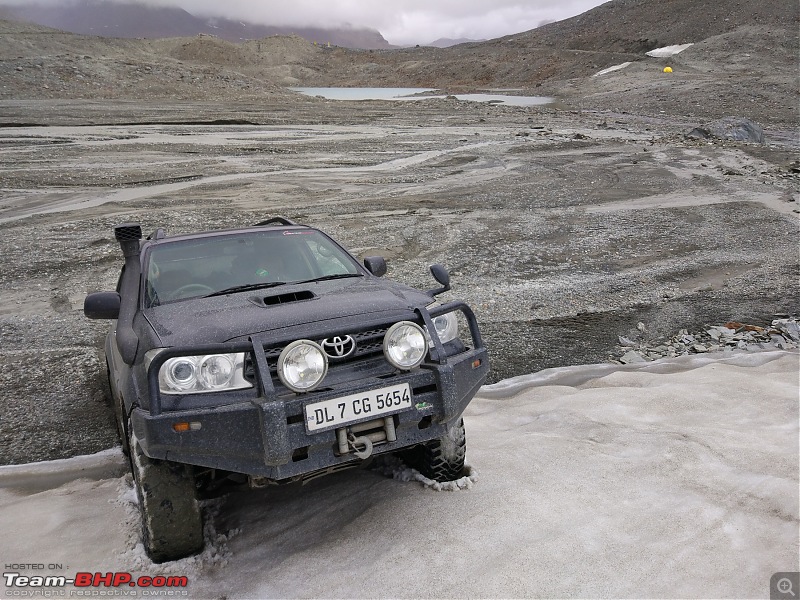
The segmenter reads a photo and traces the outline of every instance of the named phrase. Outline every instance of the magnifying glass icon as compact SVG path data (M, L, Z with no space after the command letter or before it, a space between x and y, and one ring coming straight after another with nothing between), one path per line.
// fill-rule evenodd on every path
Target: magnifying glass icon
M776 585L778 591L782 594L788 594L792 596L792 597L796 597L796 595L793 591L792 581L787 578L781 578Z

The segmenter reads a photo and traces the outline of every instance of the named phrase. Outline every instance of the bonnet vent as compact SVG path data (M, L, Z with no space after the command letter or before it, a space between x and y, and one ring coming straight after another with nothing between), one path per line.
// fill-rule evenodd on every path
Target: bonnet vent
M267 306L278 305L314 299L316 297L314 293L309 290L302 290L295 292L285 293L254 299L260 304Z

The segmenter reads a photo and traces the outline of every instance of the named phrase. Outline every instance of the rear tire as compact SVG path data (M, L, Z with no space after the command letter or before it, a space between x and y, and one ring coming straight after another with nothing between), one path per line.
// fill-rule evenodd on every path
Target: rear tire
M179 559L200 552L203 547L203 527L201 510L196 497L195 478L191 466L169 461L152 459L144 454L135 436L132 432L130 438L130 456L142 523L142 537L146 553L156 563Z
M440 438L426 442L418 456L418 468L423 475L438 482L444 482L456 480L462 477L464 473L466 446L466 437L463 419L459 419L453 425L449 426L445 435Z

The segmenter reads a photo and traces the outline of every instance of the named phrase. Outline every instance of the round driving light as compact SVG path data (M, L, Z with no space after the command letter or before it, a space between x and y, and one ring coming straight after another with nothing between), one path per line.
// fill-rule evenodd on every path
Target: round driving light
M168 386L176 390L187 390L194 387L197 381L197 371L195 363L191 358L180 357L167 360L163 368L165 372L165 379Z
M202 358L199 364L199 380L204 387L208 389L221 389L227 387L234 375L234 364L230 357L226 355L210 355Z
M402 321L389 328L384 338L383 347L385 356L390 363L400 369L409 370L417 366L423 361L428 349L425 332L419 325L408 321Z
M315 388L323 379L327 372L328 364L322 348L314 342L309 340L297 340L284 348L279 357L277 370L279 378L284 385L295 392L306 392Z

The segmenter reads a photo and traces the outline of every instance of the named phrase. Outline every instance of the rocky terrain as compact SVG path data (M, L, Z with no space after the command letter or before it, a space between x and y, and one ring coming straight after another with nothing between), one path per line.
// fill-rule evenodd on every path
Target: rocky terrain
M710 14L702 28L702 5L684 20L692 38L669 28L652 32L656 17L620 24L638 13L624 1L596 8L594 27L572 20L506 39L450 48L368 52L315 46L297 37L277 37L236 45L208 36L162 40L125 40L79 36L0 21L0 366L0 464L89 453L112 445L116 438L102 383L101 341L107 324L88 322L80 311L86 292L112 288L122 261L110 229L122 220L141 220L146 231L162 227L174 233L252 223L278 213L325 229L358 255L383 254L389 261L391 277L418 287L431 287L427 266L438 261L452 269L453 293L473 305L492 351L493 380L556 366L615 360L634 350L644 359L712 344L701 335L731 322L769 328L774 320L798 316L800 164L797 159L797 28L790 4L726 2L721 5L764 7L727 22ZM444 99L401 102L337 102L301 96L281 86L318 83L362 85L430 85L450 91L500 86L556 95L555 104L524 108ZM667 60L643 54L655 45L694 41L695 45L669 59L673 74L661 73ZM763 129L763 141L727 139L725 117ZM607 48L580 50L580 35L600 35L608 28ZM625 62L632 65L595 78L596 71ZM554 31L574 35L556 47ZM658 15L663 3L645 3ZM632 31L633 42L613 32Z

